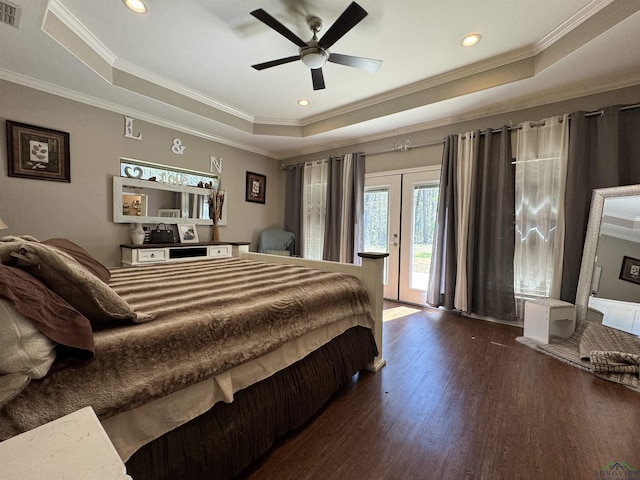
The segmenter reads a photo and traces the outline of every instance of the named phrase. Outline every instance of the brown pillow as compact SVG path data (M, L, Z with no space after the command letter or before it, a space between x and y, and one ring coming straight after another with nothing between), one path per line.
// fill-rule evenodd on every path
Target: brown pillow
M95 349L93 334L89 320L59 296L50 290L40 281L21 269L0 264L0 297L12 303L19 314L33 322L39 331L55 343L65 346L65 353L67 357L81 359L89 359L93 357Z
M79 263L103 282L108 283L110 276L110 271L101 263L80 246L65 238L53 238L40 242L52 246L68 254L78 261Z
M93 328L101 328L111 326L117 323L129 322L140 323L154 319L155 315L135 312L129 304L123 299L109 286L88 271L69 255L54 247L41 243L28 242L15 245L11 256L16 266L30 273L89 319Z

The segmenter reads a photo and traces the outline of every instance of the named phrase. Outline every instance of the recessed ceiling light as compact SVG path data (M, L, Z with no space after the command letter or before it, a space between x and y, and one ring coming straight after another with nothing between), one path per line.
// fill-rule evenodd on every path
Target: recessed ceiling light
M307 106L311 103L306 99L299 99L297 103L301 106Z
M145 13L147 12L147 8L145 4L140 0L123 0L123 3L131 10L137 13Z
M479 33L473 33L468 35L467 35L461 39L460 44L461 46L466 47L470 47L475 45L481 41L482 37Z

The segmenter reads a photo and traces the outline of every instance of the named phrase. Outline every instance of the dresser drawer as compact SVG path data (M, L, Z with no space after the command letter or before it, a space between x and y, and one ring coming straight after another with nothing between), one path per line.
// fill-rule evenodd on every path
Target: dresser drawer
M142 249L138 251L138 262L153 262L164 261L168 259L167 252L165 249Z
M232 254L231 249L231 245L209 245L208 258L217 258L230 257Z

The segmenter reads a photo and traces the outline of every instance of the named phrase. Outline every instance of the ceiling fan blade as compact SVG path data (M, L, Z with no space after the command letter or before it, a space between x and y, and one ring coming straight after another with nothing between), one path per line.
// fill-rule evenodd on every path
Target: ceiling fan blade
M352 2L349 6L325 33L319 41L319 45L324 48L328 49L358 23L369 14L359 5L355 2Z
M313 88L314 90L318 90L325 89L325 85L324 80L323 73L321 68L317 69L311 69L312 80L313 84Z
M307 43L305 42L285 26L272 16L262 9L258 9L250 12L250 14L270 27L291 41L295 44L300 47L306 47Z
M288 63L299 60L301 56L297 55L296 56L292 56L274 60L254 65L251 66L257 70L261 70L272 67Z
M356 68L366 71L370 73L374 73L378 70L382 63L382 61L368 58L345 55L335 53L331 53L327 61L334 63Z

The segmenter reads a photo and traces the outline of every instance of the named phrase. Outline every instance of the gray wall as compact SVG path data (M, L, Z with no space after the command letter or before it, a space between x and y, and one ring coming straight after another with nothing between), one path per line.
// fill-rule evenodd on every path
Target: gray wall
M6 129L0 128L0 217L11 227L0 234L11 235L29 234L41 239L64 236L80 244L109 266L118 265L119 243L129 243L129 226L112 224L112 175L118 175L119 157L127 157L202 171L209 171L209 155L223 157L223 188L228 191L228 226L220 227L221 240L230 241L251 241L254 250L259 232L265 228L282 225L284 213L284 174L279 164L293 164L356 151L371 153L392 149L395 142L403 143L408 139L414 145L429 144L433 146L368 156L366 163L366 173L374 173L437 165L441 162L442 140L447 134L517 123L580 110L590 111L613 104L631 104L640 102L640 85L619 90L453 124L421 129L411 133L363 143L280 161L141 121L135 120L135 133L143 133L142 142L124 138L124 119L122 115L0 80L0 120L6 119L69 132L71 156L71 184L7 177ZM266 205L244 202L245 171L267 174ZM173 138L179 138L187 148L184 155L174 155L170 149ZM211 227L199 226L199 237L205 241L211 239Z
M593 296L597 297L637 303L640 302L640 285L627 281L619 279L624 255L640 260L640 243L630 241L606 235L601 235L598 240L597 255L598 257L595 265L601 267L601 275L597 293Z
M210 167L210 155L223 157L222 186L228 193L228 225L220 228L220 238L225 241L252 241L255 250L258 233L265 228L283 224L283 211L280 163L273 159L138 120L134 120L135 133L143 133L141 142L124 137L124 115L87 105L5 81L0 81L0 120L3 125L0 129L0 216L11 228L1 231L0 235L31 235L39 239L66 237L79 244L109 266L119 265L119 243L130 243L129 225L112 223L112 177L119 174L119 158L126 157L207 172ZM71 160L71 183L8 177L5 120L9 120L69 132ZM245 180L246 170L267 175L266 205L245 202ZM179 138L186 149L183 155L172 154L171 147L173 138ZM203 241L211 240L211 226L198 226L199 237Z
M534 107L442 126L427 128L403 135L348 146L338 149L328 150L284 160L283 164L287 165L322 159L332 155L339 155L359 151L369 154L393 149L394 143L402 144L409 139L413 145L432 145L424 148L411 148L404 152L393 151L388 153L366 156L366 173L373 173L414 168L440 164L442 157L442 141L447 135L461 133L477 129L499 128L503 125L515 125L524 121L533 121L552 116L581 110L594 111L606 106L635 104L640 102L640 85L622 89Z

